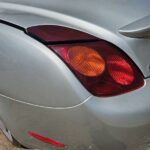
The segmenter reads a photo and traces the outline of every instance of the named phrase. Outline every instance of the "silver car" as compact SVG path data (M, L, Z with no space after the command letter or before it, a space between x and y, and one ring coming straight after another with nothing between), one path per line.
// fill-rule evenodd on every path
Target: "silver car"
M0 0L0 121L0 127L10 141L20 147L45 149L86 150L148 150L150 146L150 45L150 0L42 0Z

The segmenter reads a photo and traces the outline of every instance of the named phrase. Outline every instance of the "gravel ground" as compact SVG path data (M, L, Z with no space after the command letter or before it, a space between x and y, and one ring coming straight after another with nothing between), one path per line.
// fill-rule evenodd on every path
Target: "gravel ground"
M0 130L0 150L25 150L23 149L17 148L10 143L6 138Z

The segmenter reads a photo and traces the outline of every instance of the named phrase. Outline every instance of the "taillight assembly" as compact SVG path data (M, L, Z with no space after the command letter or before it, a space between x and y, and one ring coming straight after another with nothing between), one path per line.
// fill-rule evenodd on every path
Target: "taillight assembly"
M89 92L91 92L93 95L102 97L113 96L129 92L139 88L144 85L144 80L143 76L141 72L132 60L120 49L114 45L106 41L97 38L88 34L75 30L64 27L54 26L38 26L34 27L30 27L27 32L32 36L37 37L40 39L64 61L76 76Z

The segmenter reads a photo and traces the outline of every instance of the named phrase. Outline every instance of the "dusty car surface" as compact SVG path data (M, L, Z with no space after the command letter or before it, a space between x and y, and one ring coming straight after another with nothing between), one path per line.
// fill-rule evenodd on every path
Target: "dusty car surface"
M30 148L49 149L90 150L148 150L150 142L150 41L150 0L44 0L0 0L0 121L1 129L10 141L20 147Z

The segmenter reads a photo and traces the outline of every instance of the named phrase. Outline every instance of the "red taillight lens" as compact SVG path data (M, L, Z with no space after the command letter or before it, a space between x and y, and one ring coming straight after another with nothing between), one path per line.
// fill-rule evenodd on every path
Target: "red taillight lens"
M123 58L119 56L115 55L108 57L107 61L107 65L108 71L110 75L114 80L116 82L122 85L128 85L132 84L132 83L134 80L135 79L134 72L130 64Z
M77 77L87 90L91 92L93 95L106 97L107 96L113 96L125 93L139 88L144 85L144 81L143 76L141 72L130 58L121 50L112 44L103 40L97 40L97 38L91 36L91 35L78 31L78 35L82 35L82 41L70 42L74 37L77 41L77 36L73 37L68 35L62 34L56 33L57 36L60 35L60 44L57 40L58 43L47 43L47 46L51 49L62 58L62 59L68 66ZM38 29L34 30L34 35L39 36L41 34L37 27L32 27ZM52 42L46 38L42 35L40 38L49 42ZM50 30L50 25L49 28L45 30L42 27L42 32L45 31ZM62 36L64 40L63 45L62 42ZM92 39L88 42L87 39ZM30 30L31 32L32 28L31 26ZM73 32L73 29L69 29ZM50 31L47 33L50 34Z
M52 26L46 25L40 25L42 26L29 27L27 30L30 35L44 42L56 42L54 43L58 42L71 41L92 40L97 40L97 38L86 33L78 31L78 30L73 29L61 26L51 25Z

